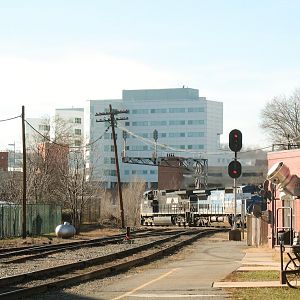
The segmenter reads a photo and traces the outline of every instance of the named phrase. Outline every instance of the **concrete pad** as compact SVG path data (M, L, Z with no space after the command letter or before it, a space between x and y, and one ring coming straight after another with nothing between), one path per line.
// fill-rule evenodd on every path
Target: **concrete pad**
M237 271L278 271L279 273L280 269L280 266L276 267L278 266L243 266L239 268L238 267Z
M280 284L279 280L277 281L265 281L245 282L215 282L213 283L213 287L218 288L249 288L253 287L253 288L272 287L287 287L287 285L285 283L284 285Z
M245 267L246 265L251 266L266 266L279 267L280 269L280 264L277 264L279 263L272 261L274 262L267 262L269 261L263 262L254 261L252 262L244 262L244 260L242 263Z

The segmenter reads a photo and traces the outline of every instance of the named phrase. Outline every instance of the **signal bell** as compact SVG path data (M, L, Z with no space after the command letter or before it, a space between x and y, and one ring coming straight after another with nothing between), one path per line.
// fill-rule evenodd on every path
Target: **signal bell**
M238 152L241 150L242 146L242 135L241 131L237 129L233 129L229 134L229 147L231 151Z

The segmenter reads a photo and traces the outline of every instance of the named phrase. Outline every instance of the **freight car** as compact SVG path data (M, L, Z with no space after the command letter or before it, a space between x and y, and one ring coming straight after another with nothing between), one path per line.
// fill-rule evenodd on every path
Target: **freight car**
M174 191L172 190L154 190L146 191L141 202L141 225L162 225L193 226L231 225L232 223L235 210L234 205L234 195L232 187L231 189L215 190L210 191L202 190L189 191L185 190ZM238 226L242 221L245 222L245 216L247 211L253 204L254 198L256 202L258 198L262 198L260 196L251 194L250 192L244 192L242 187L237 189L236 200L236 222Z

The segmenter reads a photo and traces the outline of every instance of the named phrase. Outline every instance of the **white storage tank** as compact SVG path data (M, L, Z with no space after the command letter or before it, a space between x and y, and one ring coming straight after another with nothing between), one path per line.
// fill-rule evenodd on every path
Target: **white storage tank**
M55 230L56 236L62 238L69 238L74 236L76 232L76 230L74 226L67 222L64 222L64 223L57 226Z

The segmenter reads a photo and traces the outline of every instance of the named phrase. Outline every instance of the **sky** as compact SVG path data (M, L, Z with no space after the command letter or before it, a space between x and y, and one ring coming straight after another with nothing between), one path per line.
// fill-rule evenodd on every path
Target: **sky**
M259 126L260 114L266 103L276 96L292 94L295 89L300 87L300 41L299 37L300 21L300 1L258 0L118 0L25 0L0 0L0 150L8 149L15 141L17 148L21 148L21 119L2 121L20 115L24 104L26 118L41 117L53 114L55 108L84 107L87 99L121 99L123 89L179 88L183 86L198 89L201 96L211 100L223 102L224 120L222 143L228 143L228 133L235 127L243 132L243 145L257 148L273 144Z

